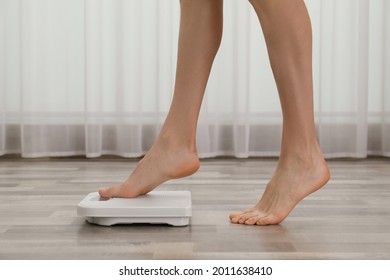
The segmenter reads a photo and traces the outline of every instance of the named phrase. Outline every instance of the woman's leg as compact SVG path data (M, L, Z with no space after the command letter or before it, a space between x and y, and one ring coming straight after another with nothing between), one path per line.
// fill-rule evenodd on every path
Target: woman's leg
M157 140L126 181L119 185L106 189L99 190L101 197L135 197L148 192L167 180L191 175L199 169L199 162L196 147L196 130L199 113L204 93L214 59L219 48L222 36L223 16L223 0L180 0L181 12L176 80L173 100L167 117Z
M313 108L312 55L312 35L310 19L305 4L303 0L249 0L254 8L259 18L263 31L274 76L277 84L283 115L283 131L281 152L277 168L260 201L253 207L238 213L231 214L230 218L233 223L260 225L277 224L284 220L297 203L311 193L317 190L327 183L330 175L327 165L322 156L316 137Z

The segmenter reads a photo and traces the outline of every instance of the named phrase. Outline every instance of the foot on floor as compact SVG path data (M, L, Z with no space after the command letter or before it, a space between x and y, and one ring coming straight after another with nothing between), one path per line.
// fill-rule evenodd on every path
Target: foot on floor
M262 197L256 205L250 208L240 212L230 214L230 219L232 223L250 225L269 225L278 224L283 221L298 203L307 196L324 186L328 181L330 177L330 173L327 164L320 153L314 159L308 160L304 160L298 157L285 160L280 160L274 175L268 184Z

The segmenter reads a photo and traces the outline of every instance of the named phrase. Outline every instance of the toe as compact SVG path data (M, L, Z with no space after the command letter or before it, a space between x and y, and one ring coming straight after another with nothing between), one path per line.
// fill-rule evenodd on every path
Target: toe
M242 212L233 212L235 213L231 213L229 216L229 217L231 220L238 216L242 214Z
M274 215L270 214L260 219L255 223L258 225L276 225L280 223L283 219L281 217Z
M120 186L116 186L105 189L103 188L101 189L99 189L99 195L104 198L110 198L117 197L120 191Z
M99 188L99 192L98 190L100 196L103 198L109 198L107 192L108 189L102 188L100 190Z
M230 213L229 215L229 219L231 219L235 217L238 213Z
M239 215L235 215L237 216L230 217L231 222L234 223L238 223L238 221L240 217Z
M245 224L247 220L253 217L258 216L259 213L257 211L253 211L251 212L250 212L246 214L241 215L238 221L238 223L243 224Z
M248 218L245 222L246 225L255 225L258 220L259 220L259 216L257 215L255 216L254 216L250 218Z
M256 225L262 225L262 226L270 224L270 220L271 221L269 216L265 216L265 217L260 218L256 221Z
M229 216L230 219L232 220L236 218L242 216L240 215L246 214L254 210L251 208L250 208L239 212L237 212L231 213Z
M247 213L241 212L241 214L238 214L234 216L231 218L231 222L236 223L240 223L240 222L243 217L243 216L247 215Z

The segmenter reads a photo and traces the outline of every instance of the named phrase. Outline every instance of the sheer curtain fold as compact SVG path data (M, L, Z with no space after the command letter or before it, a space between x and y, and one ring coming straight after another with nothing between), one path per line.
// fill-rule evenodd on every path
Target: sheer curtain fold
M383 57L382 62L382 74L383 72L382 81L383 86L382 90L383 92L382 99L382 114L381 131L382 135L381 140L381 153L386 156L390 156L390 20L389 16L390 12L390 2L385 0L383 4L384 6L382 11L383 27L383 46L382 53ZM377 148L373 147L372 149L374 150Z
M174 89L180 12L180 1L164 0L82 0L0 0L0 154L20 153L25 157L83 155L90 157L111 154L127 157L141 156L150 148L157 136L168 110ZM313 27L313 69L315 100L315 119L321 148L327 157L364 157L368 155L390 156L390 3L386 0L306 0ZM198 152L200 157L227 155L238 157L259 156L277 156L279 152L282 121L277 91L270 66L265 43L257 17L248 0L224 0L224 32L220 50L215 60L202 106L197 133Z
M345 0L343 1L321 1L318 36L318 42L314 41L314 47L318 46L320 50L319 77L319 87L316 97L321 100L317 105L318 129L319 139L323 152L330 156L343 156L362 157L367 156L367 135L368 93L368 82L369 74L368 70L369 52L368 28L370 24L369 17L369 0Z

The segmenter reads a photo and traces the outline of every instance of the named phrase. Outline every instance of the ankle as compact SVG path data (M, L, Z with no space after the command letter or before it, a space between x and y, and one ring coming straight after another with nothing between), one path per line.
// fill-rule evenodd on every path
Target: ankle
M282 149L282 151L280 155L280 160L281 162L285 162L287 164L300 164L308 167L313 166L319 163L320 162L324 162L324 159L320 149L317 144L316 144L312 146L299 149Z
M183 137L183 133L175 133L174 131L170 131L166 130L163 129L160 133L158 137L157 142L159 142L167 149L181 149L185 151L187 151L191 153L197 154L196 144L195 139L195 137L186 137L188 136Z

